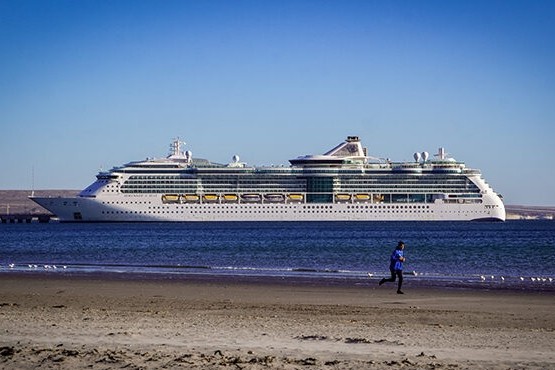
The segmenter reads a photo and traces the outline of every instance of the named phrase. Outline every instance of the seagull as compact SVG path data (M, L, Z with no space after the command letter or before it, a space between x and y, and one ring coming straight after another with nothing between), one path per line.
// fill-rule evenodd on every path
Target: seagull
M536 280L536 278L532 277L530 278L532 282L535 282Z
M10 268L14 268L15 266L16 265L12 263L10 264L9 265Z
M483 282L484 281L487 279L482 275L481 274L480 278Z
M501 275L501 280L504 281L506 279L502 276Z
M375 276L371 273L369 272L367 273L368 277L372 277Z
M549 279L548 277L549 282L552 282L553 280L554 279L550 277Z
M524 277L520 277L520 280L523 281L524 281Z

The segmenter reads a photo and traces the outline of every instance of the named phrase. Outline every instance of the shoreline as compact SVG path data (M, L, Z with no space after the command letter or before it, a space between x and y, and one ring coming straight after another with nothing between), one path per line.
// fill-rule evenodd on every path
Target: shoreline
M329 275L323 276L306 274L302 275L231 274L227 273L204 273L182 272L178 273L140 272L92 271L36 270L27 271L9 270L0 271L0 282L3 276L9 276L34 279L39 278L90 279L131 281L196 282L262 284L292 286L298 285L319 286L355 287L372 289L378 285L379 280L387 275L377 275L370 277L362 276L335 276ZM511 281L491 280L489 277L483 281L476 279L463 280L454 278L414 277L409 273L405 273L403 289L419 289L485 291L501 291L520 293L544 293L555 292L555 281L533 282L528 279L522 282L515 279Z
M314 368L344 369L459 368L488 369L524 368L537 369L555 368L555 355L552 350L555 343L555 295L543 292L483 290L406 286L405 295L396 295L394 286L325 285L312 281L292 281L190 277L183 279L127 279L103 275L71 276L0 274L0 368L32 369L39 366L73 369L123 367L154 369L161 367L211 369L238 368L249 369L273 368L277 369Z

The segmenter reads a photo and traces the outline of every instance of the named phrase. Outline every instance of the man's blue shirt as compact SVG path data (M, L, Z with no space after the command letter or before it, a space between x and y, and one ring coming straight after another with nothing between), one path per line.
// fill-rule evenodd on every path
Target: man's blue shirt
M391 270L403 270L403 262L399 259L404 256L403 255L403 250L397 249L395 250L394 250L391 256L390 267Z

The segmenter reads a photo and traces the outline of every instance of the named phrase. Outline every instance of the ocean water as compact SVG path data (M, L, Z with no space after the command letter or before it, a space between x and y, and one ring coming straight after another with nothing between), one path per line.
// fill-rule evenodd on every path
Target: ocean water
M406 242L406 283L454 286L478 286L555 291L555 221L542 221L470 222L360 222L305 223L287 222L265 223L178 223L0 224L0 273L18 272L32 274L45 273L58 274L115 273L157 276L171 278L195 274L224 277L229 275L315 279L321 282L342 280L354 284L375 284L377 280L388 273L389 256L399 240Z

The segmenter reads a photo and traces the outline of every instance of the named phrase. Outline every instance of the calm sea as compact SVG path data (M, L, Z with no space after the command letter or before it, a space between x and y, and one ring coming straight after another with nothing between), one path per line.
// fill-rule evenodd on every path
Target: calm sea
M58 274L107 273L148 274L171 278L196 274L224 277L230 275L316 279L323 281L343 280L355 284L375 284L380 277L388 273L388 257L400 239L406 242L405 255L407 259L405 270L407 283L453 286L480 286L555 291L555 221L508 221L503 223L456 222L278 223L190 223L8 224L0 224L0 273L21 272L32 274L45 273ZM373 278L366 276L369 271Z

